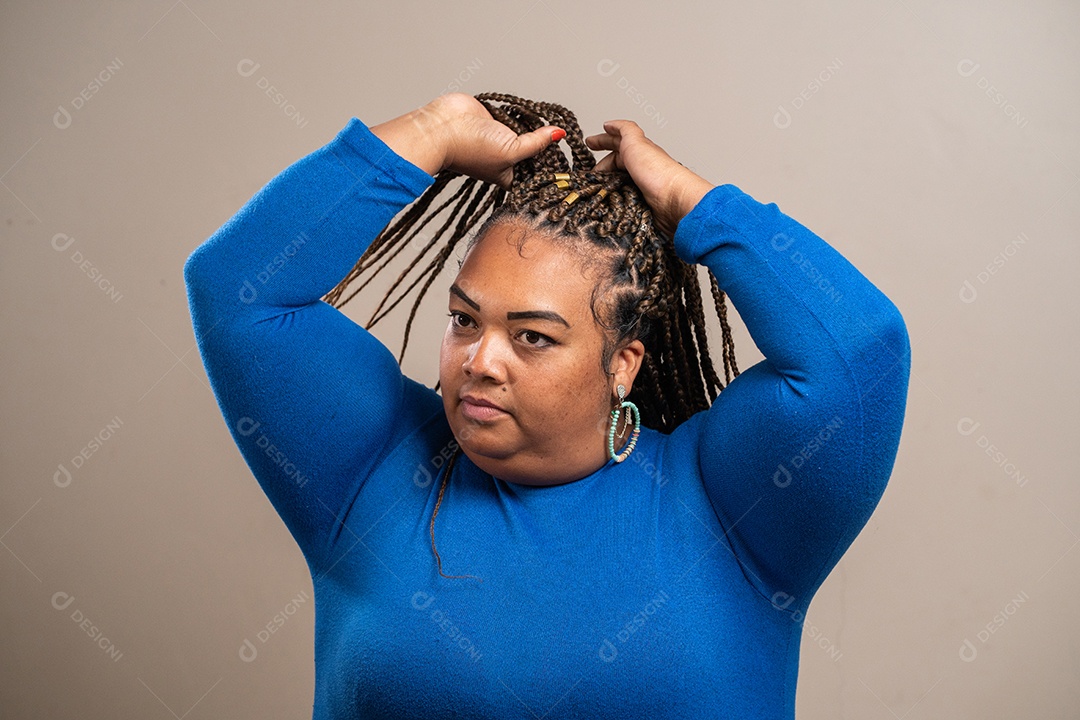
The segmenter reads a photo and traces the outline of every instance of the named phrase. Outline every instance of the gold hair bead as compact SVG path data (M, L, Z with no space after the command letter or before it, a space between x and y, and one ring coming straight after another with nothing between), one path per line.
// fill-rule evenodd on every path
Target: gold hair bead
M579 195L576 191L569 193L563 200L563 204L564 203L568 205L572 205L578 199Z
M559 189L565 189L571 186L569 173L553 173L551 182L556 185Z
M597 194L599 198L602 198L606 196L608 192L606 188L601 188L598 192Z

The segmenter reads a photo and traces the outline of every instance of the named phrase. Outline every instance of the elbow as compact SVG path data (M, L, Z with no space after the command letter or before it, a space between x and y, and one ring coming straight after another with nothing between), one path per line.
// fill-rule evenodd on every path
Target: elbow
M876 305L876 312L863 318L864 332L859 352L860 360L870 368L875 369L877 377L886 372L907 378L910 374L911 356L910 340L905 320L896 305L882 295L880 303Z
M884 325L882 332L882 340L900 362L905 375L910 372L911 353L909 336L905 320L897 307L890 300L887 321Z
M207 243L203 243L190 253L183 265L183 275L190 312L195 321L210 315L218 315L224 294L221 281L214 272L215 262L214 254L208 251Z
M183 276L186 287L189 293L198 285L201 272L204 245L200 245L193 250L188 256L183 265Z

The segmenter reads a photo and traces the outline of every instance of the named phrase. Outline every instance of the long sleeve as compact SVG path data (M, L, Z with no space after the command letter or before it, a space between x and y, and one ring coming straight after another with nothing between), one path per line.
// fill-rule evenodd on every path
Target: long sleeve
M355 117L330 143L285 168L188 257L184 267L191 316L201 356L224 419L247 464L314 569L323 563L339 529L339 519L363 482L391 448L394 440L442 407L437 393L403 376L393 355L371 334L321 299L343 278L382 228L435 181L433 177L396 154Z
M715 186L681 221L674 236L677 252L687 262L706 264L741 316L764 359L735 378L708 409L675 431L694 436L703 483L730 545L748 580L766 597L778 605L804 607L870 517L887 484L897 452L905 410L911 353L906 328L898 309L848 261L813 232L781 212L775 203L762 205L734 185Z

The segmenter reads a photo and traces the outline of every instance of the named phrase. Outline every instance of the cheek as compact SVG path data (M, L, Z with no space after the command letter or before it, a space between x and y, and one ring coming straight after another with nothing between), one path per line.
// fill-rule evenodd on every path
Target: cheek
M458 351L450 337L449 327L444 335L440 348L439 361L439 366L440 380L444 385L454 375L453 370L461 366L460 362L455 366L455 363Z
M603 378L599 373L597 360L590 357L580 358L560 369L558 373L546 376L543 380L545 386L543 390L538 388L534 391L546 398L545 406L548 413L557 419L560 425L577 427L594 424L596 414L602 411L606 403L607 393Z

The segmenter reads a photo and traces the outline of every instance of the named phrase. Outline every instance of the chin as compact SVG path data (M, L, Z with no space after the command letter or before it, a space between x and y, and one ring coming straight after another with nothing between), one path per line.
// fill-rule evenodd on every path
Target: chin
M479 467L490 473L490 468L513 455L513 450L495 429L470 423L458 424L451 423L451 428L457 441L464 453Z

